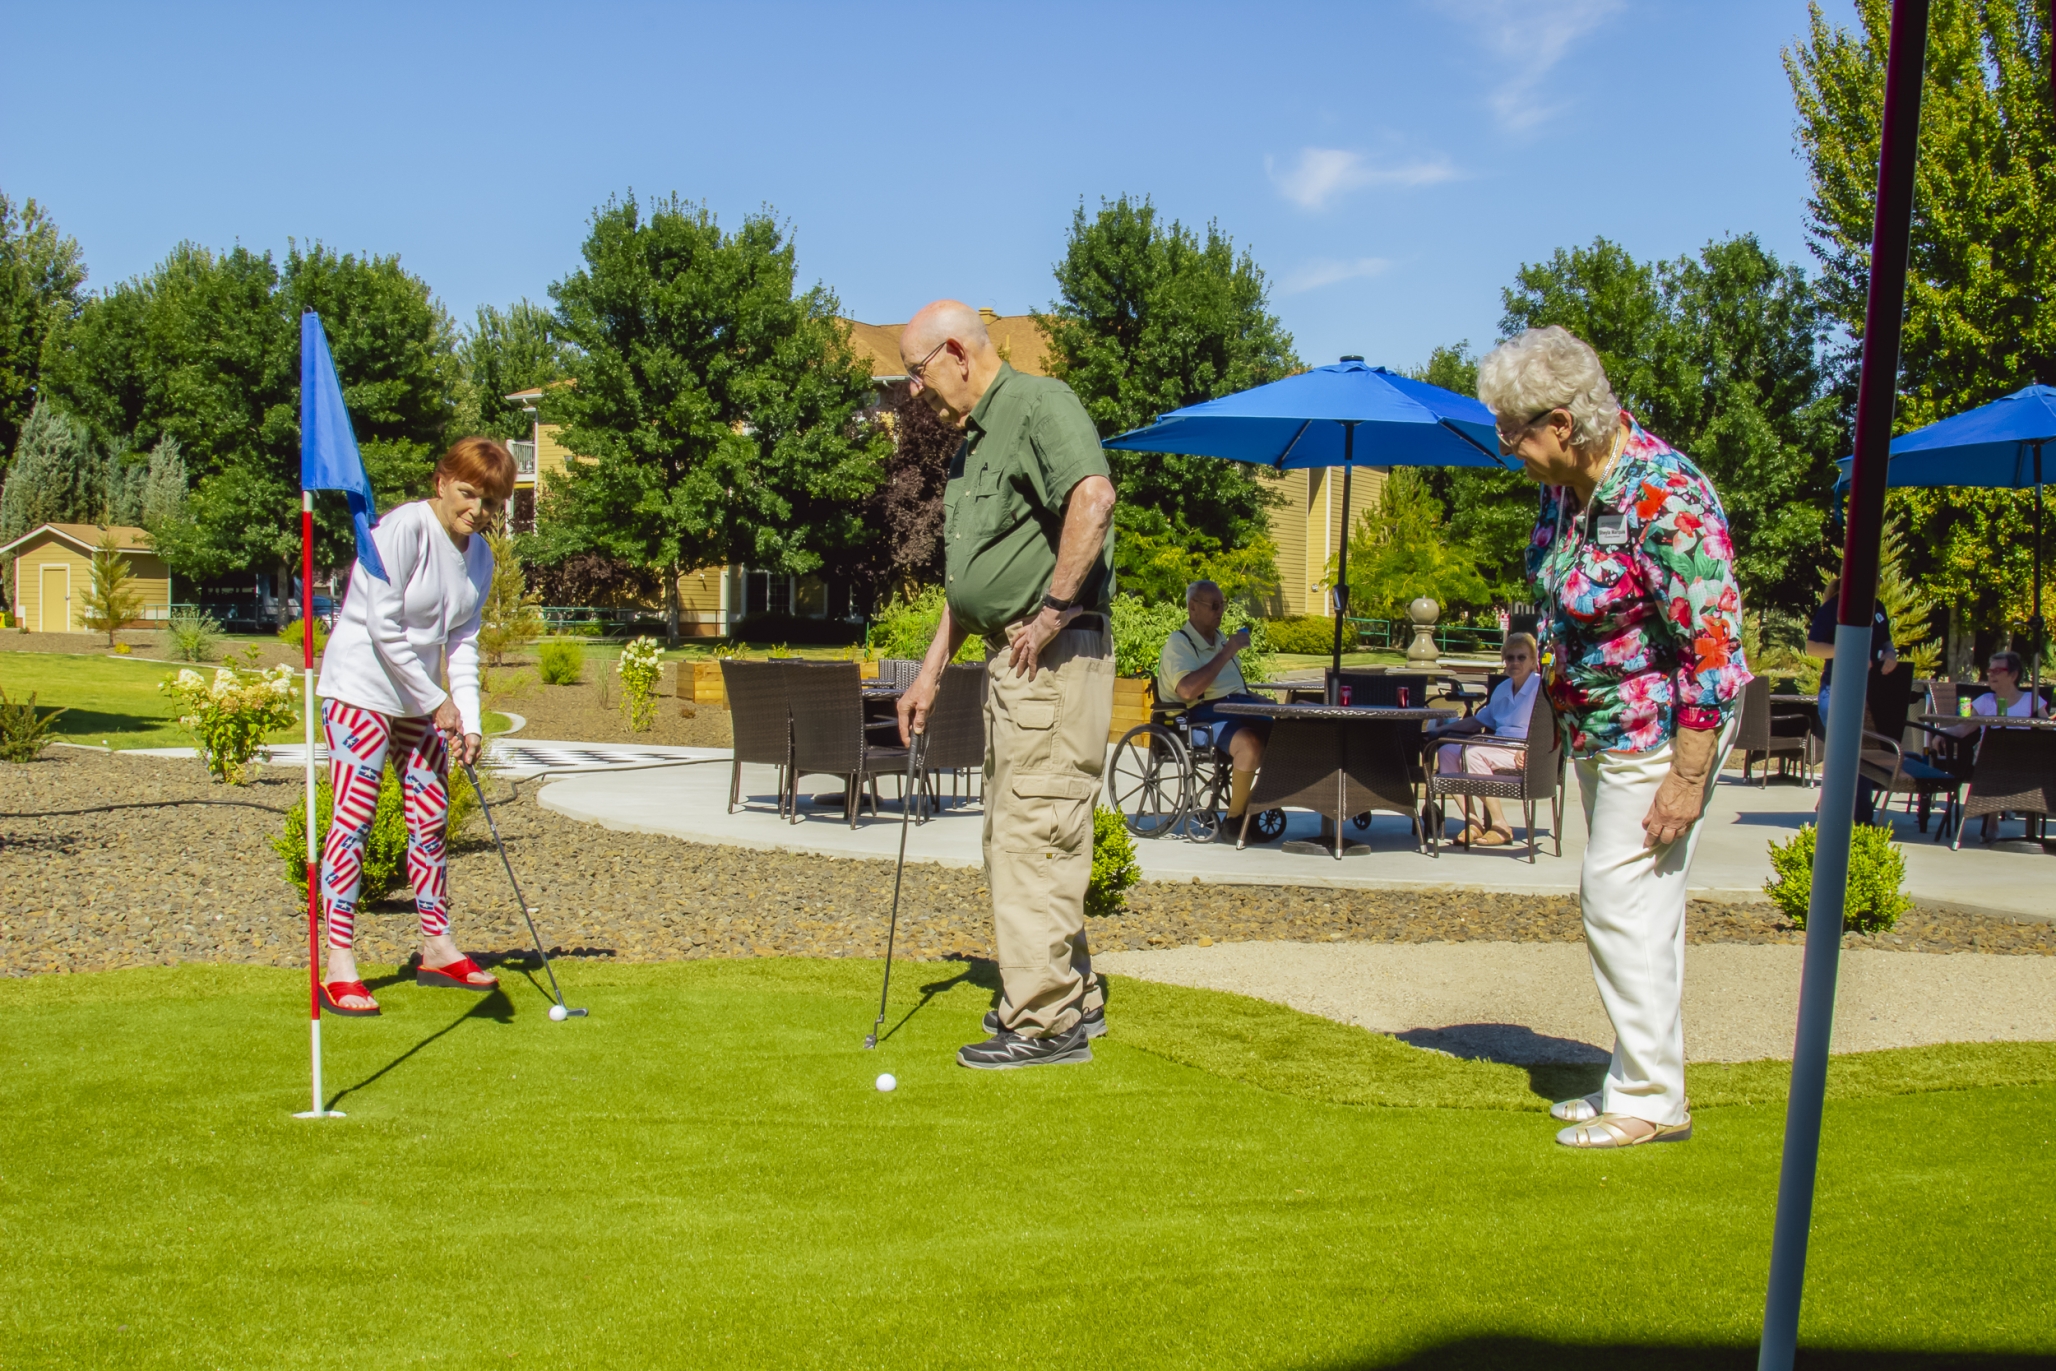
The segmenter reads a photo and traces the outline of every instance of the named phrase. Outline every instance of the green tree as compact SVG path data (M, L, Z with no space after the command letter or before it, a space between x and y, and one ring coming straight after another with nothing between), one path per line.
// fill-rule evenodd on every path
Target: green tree
M1483 468L1420 468L1431 494L1447 508L1449 538L1471 550L1495 600L1513 603L1530 598L1524 557L1532 534L1539 498L1537 487L1521 471ZM1476 395L1478 360L1465 341L1452 347L1436 347L1425 365L1407 370L1409 376L1470 397Z
M1163 225L1149 200L1121 196L1088 217L1082 203L1075 212L1063 260L1054 266L1059 298L1038 321L1049 341L1051 370L1077 392L1104 437L1148 424L1163 412L1276 380L1301 369L1289 336L1268 308L1268 284L1252 255L1210 223L1203 238L1175 220ZM1123 501L1159 511L1182 538L1188 531L1235 550L1268 533L1267 510L1281 500L1255 473L1240 464L1204 457L1108 451L1109 463Z
M299 317L306 308L320 311L369 474L382 507L420 494L450 421L458 373L450 324L423 282L401 270L397 259L337 254L319 245L291 248L282 266L240 247L221 253L182 243L154 271L89 300L77 319L54 333L45 360L47 384L109 450L152 451L166 438L176 439L194 479L184 515L152 531L175 572L198 577L274 569L288 580L299 553L298 484ZM324 551L345 557L351 544L347 514L340 496L320 496L316 506Z
M150 453L141 492L139 524L148 531L166 525L177 525L185 520L188 491L188 475L179 441L173 437L167 436L160 439Z
M580 270L552 286L559 336L572 346L568 384L545 396L543 418L562 424L564 445L587 459L544 479L544 510L537 527L545 561L596 551L662 575L668 637L677 642L677 576L694 567L727 560L787 573L805 573L853 559L865 538L860 502L877 484L890 439L859 419L873 397L868 367L853 356L834 295L823 286L796 289L794 245L769 215L750 216L735 233L723 233L710 211L672 196L643 206L632 195L595 211Z
M1225 600L1248 611L1259 611L1274 599L1279 589L1275 546L1265 534L1254 535L1238 548L1226 549L1207 535L1176 528L1161 511L1144 506L1123 504L1116 507L1116 571L1119 588L1148 602L1182 605L1186 587L1195 580L1212 580L1221 588Z
M1378 504L1361 515L1350 545L1349 587L1352 612L1371 618L1404 619L1406 605L1422 595L1434 600L1445 610L1479 607L1491 602L1491 590L1479 574L1472 550L1451 537L1441 503L1432 494L1427 480L1416 468L1400 467L1389 471ZM1332 584L1336 570L1331 563L1329 578Z
M1830 556L1825 510L1845 432L1821 365L1824 319L1817 294L1799 267L1779 262L1752 234L1711 242L1695 257L1643 264L1602 237L1588 248L1558 249L1547 263L1523 265L1505 298L1502 332L1508 338L1527 328L1558 324L1587 340L1600 355L1617 395L1638 420L1694 459L1713 481L1729 516L1739 578L1751 608L1810 612L1819 569ZM1505 552L1505 538L1490 544L1494 555Z
M48 401L39 401L30 413L0 496L0 544L8 543L43 523L103 523L107 509L106 464L95 450L87 428Z
M2033 382L2056 383L2056 258L2047 249L2056 232L2056 127L2049 98L2047 9L2027 0L1936 0L1931 11L1909 259L1909 278L1895 424L1901 433L1976 406ZM1806 38L1783 54L1797 112L1797 141L1810 171L1809 230L1828 313L1849 337L1838 384L1845 402L1852 401L1864 322L1889 13L1885 0L1855 0L1856 29L1831 24L1813 4ZM1952 667L1967 662L1971 629L2002 630L2029 615L2032 500L2027 492L1945 489L1893 491L1891 508L1906 520L1910 566L1950 614Z
M14 450L40 393L41 354L52 330L78 314L86 272L76 241L61 233L46 211L31 197L18 208L4 193L0 193L0 473Z
M479 306L473 326L463 334L456 346L463 376L458 401L458 425L463 431L501 438L527 438L532 419L522 406L504 399L509 394L547 385L566 376L567 347L557 334L555 321L549 309L524 299L503 311L493 306Z
M513 537L497 528L484 534L494 560L493 574L482 604L477 643L491 666L502 666L508 653L520 650L543 635L546 627L534 598L529 594Z

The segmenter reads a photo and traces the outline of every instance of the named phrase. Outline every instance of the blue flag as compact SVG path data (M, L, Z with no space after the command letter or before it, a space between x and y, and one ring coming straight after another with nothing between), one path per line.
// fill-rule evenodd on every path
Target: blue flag
M340 490L345 492L355 529L357 560L380 581L390 581L370 532L379 522L372 488L362 462L319 315L310 310L302 315L302 372L301 417L303 490Z

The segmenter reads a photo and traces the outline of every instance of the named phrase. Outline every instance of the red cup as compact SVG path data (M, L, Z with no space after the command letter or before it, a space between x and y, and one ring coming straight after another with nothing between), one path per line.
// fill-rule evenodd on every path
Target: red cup
M1346 707L1351 706L1352 694L1352 686L1346 682L1339 685L1339 705Z
M1401 709L1409 708L1410 689L1406 687L1398 687L1396 691L1397 705Z

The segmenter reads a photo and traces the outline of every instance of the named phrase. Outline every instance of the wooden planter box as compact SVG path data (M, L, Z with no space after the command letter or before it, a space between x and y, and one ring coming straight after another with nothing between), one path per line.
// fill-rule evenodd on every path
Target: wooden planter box
M1113 705L1108 742L1116 742L1131 729L1150 722L1149 678L1116 678L1113 684Z
M720 663L715 661L678 662L676 691L678 698L725 708L728 704ZM879 675L879 664L875 661L859 662L860 679L876 679Z

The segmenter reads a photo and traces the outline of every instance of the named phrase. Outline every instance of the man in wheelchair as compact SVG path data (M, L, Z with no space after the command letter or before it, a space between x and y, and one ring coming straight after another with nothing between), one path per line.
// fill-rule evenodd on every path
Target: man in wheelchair
M1187 622L1169 636L1161 656L1157 692L1160 707L1172 711L1184 707L1183 717L1194 732L1195 751L1202 735L1229 757L1232 770L1229 809L1215 836L1222 841L1235 842L1269 734L1270 720L1217 713L1214 706L1228 702L1270 703L1248 692L1236 656L1251 643L1247 629L1223 637L1221 630L1226 598L1214 581L1193 581L1186 591Z

